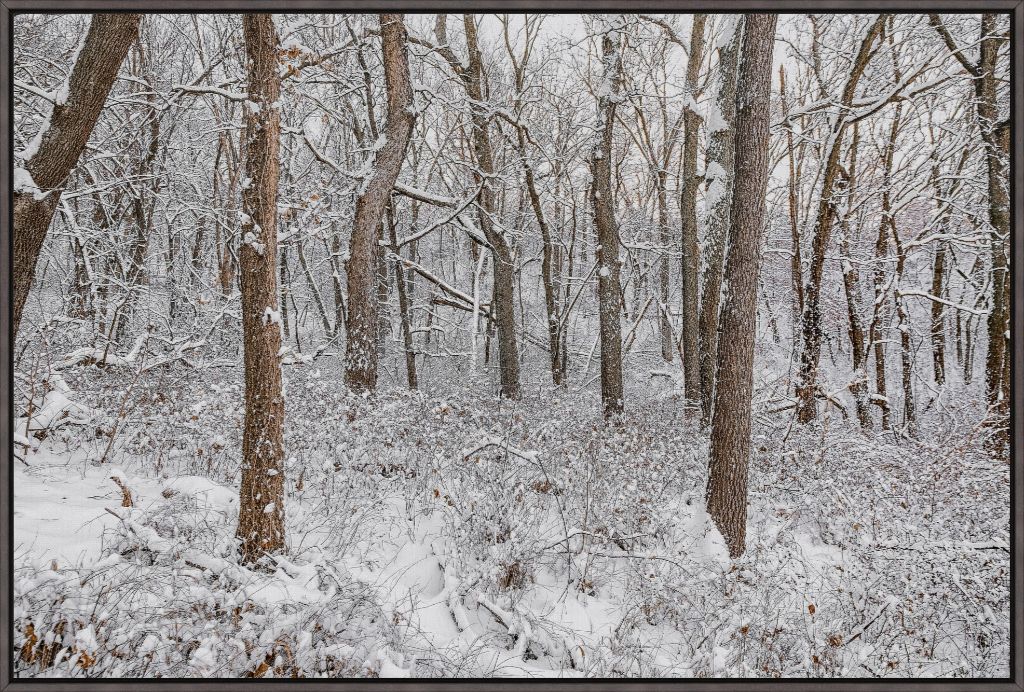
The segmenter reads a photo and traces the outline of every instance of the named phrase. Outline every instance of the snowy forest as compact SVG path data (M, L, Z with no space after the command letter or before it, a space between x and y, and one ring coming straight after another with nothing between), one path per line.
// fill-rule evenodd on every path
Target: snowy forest
M13 262L13 640L15 677L429 677L1008 677L1010 669L1010 16L1006 14L17 14L13 17Z

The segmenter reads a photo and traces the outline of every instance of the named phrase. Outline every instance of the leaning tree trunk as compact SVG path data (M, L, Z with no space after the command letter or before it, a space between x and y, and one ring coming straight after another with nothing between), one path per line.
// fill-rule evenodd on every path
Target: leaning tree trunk
M726 235L729 229L732 197L734 154L734 131L737 55L742 29L741 19L735 17L727 30L731 35L720 49L719 87L714 106L717 115L709 125L706 173L707 185L707 225L705 270L699 322L700 383L703 425L710 425L717 355L719 315Z
M620 314L621 310L621 297L618 231L615 218L613 191L611 183L611 163L614 119L622 80L622 63L615 37L609 31L602 40L603 72L597 110L596 140L590 162L593 181L591 195L598 246L597 252L599 313L601 390L604 413L608 416L621 413L624 405Z
M707 510L726 541L731 558L744 553L747 506L747 479L749 462L755 325L757 318L757 295L768 170L770 104L769 99L776 15L752 14L746 16L737 87L734 185L726 272L729 288L721 311L722 336L718 351L718 382L715 388L707 492Z
M15 156L24 163L16 162L13 205L14 209L12 272L13 293L12 334L17 334L24 307L33 282L36 266L49 225L60 199L68 176L76 164L97 120L128 49L137 38L141 14L95 14L92 19L86 38L67 82L67 98L61 103L55 103L39 132L25 150Z
M347 274L348 286L348 306L345 384L356 391L371 391L376 388L378 358L377 343L378 324L377 247L382 218L403 161L414 123L413 98L406 45L407 39L403 14L380 14L380 21L385 81L388 100L388 112L383 145L375 152L372 170L357 195Z
M265 554L284 550L284 482L282 429L285 412L280 360L281 334L276 280L277 224L277 200L279 168L280 111L277 103L280 96L278 61L279 39L270 14L245 14L243 18L243 32L248 60L248 95L254 106L245 109L245 175L251 182L243 191L243 240L239 252L245 380L245 413L238 532L242 562L254 562Z
M680 210L682 229L682 332L684 389L687 407L698 407L701 402L701 385L699 353L699 250L696 205L697 188L699 180L697 174L698 134L701 118L697 113L694 98L697 92L699 72L702 59L706 14L694 14L692 27L685 85L683 159L681 174L682 192L680 198Z
M826 159L814 230L810 271L804 291L804 311L802 317L802 349L796 389L798 401L798 420L802 423L809 423L817 417L816 393L822 336L820 305L821 287L826 253L829 245L835 213L832 197L841 170L840 159L844 133L848 123L846 112L852 107L857 85L873 54L871 50L888 17L882 13L875 21L862 41L857 55L854 60L840 99L840 111L832 125L829 139L831 146Z

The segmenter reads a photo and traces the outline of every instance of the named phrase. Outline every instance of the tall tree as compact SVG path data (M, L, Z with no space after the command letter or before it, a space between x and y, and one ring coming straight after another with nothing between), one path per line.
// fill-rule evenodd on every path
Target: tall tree
M682 328L684 387L687 404L691 407L699 406L701 401L701 383L699 357L699 269L700 259L696 208L697 188L700 182L697 173L698 138L701 118L697 112L695 100L697 95L700 68L703 57L704 33L707 14L695 14L693 18L685 84L683 159L681 177L680 213L682 226Z
M379 18L388 109L386 125L380 136L384 139L375 150L372 169L357 192L349 259L347 268L348 302L345 384L358 391L372 390L376 387L378 359L377 340L379 325L379 306L377 266L379 229L394 185L400 172L414 124L413 97L407 52L407 35L402 14L381 14Z
M822 279L826 255L836 214L833 196L836 183L840 179L843 136L850 122L848 115L854 100L858 84L873 54L873 46L883 30L888 15L881 14L874 21L862 41L852 64L839 100L840 111L831 124L828 141L830 145L825 163L814 229L809 273L804 291L804 309L802 317L802 331L803 343L796 391L798 399L798 421L808 423L817 417L816 399L817 379L822 337L820 299Z
M621 295L618 226L616 222L611 177L613 133L614 120L622 83L622 63L619 48L619 32L608 26L602 38L602 58L603 72L598 92L597 117L595 140L590 159L592 179L591 196L598 245L597 252L600 348L601 390L604 413L607 416L622 413L624 403L622 365L621 322Z
M95 14L69 77L56 96L50 114L26 149L16 154L14 188L13 267L13 333L17 334L25 303L34 278L36 265L51 221L69 176L86 144L128 50L137 38L141 14Z
M699 317L700 334L699 343L702 420L704 425L710 424L717 354L719 315L726 235L729 229L732 198L734 151L734 129L737 65L737 55L742 33L741 17L730 18L719 44L718 89L713 107L713 116L708 124L708 139L706 172L707 188L706 206L707 212L704 282Z
M1005 39L997 34L998 14L983 14L980 25L979 54L977 62L971 62L953 38L938 14L930 14L930 22L953 55L973 79L977 122L984 145L987 177L988 213L991 230L992 307L987 321L988 347L986 359L986 390L989 406L998 416L995 425L998 434L992 438L1002 438L1007 430L1007 416L1009 412L1009 363L1011 356L1009 348L1009 269L1010 233L1008 164L1009 144L1009 122L1000 118L998 98L999 78L997 71L1000 44Z
M244 112L245 131L244 166L249 183L242 192L243 218L239 261L245 377L245 412L238 534L243 562L254 562L265 554L284 550L284 516L283 422L285 413L280 359L281 331L276 274L280 120L280 81L278 61L279 39L270 14L244 14L243 33L248 61L248 101Z
M770 95L773 46L777 16L773 14L746 14L737 86L733 203L731 214L726 272L729 288L722 306L722 336L718 351L718 382L715 388L707 492L707 509L726 541L731 557L738 557L744 552L747 508L747 481L749 461L755 324L757 317L757 295L768 170Z

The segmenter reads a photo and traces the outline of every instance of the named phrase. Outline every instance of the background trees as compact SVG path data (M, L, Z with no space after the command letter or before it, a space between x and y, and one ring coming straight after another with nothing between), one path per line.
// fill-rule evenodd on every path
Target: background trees
M719 381L716 368L724 305L736 283L726 278L732 210L751 201L731 188L737 138L734 108L747 97L735 84L744 21L733 15L588 15L564 26L548 15L415 15L400 36L397 22L367 15L282 15L276 19L281 45L271 50L280 85L276 201L269 207L247 167L254 103L240 15L147 15L135 47L97 57L102 35L127 45L136 32L127 16L20 18L15 27L16 315L26 315L19 335L60 333L66 354L103 365L155 357L206 369L246 359L236 335L254 309L279 312L281 327L260 326L265 363L278 358L289 371L323 367L358 390L401 384L431 392L461 381L515 401L526 392L591 392L609 412L629 411L630 401L658 390L679 394L710 424ZM979 416L994 453L1005 439L1008 392L1008 22L1003 15L814 15L783 17L769 98L768 177L756 293L753 422L783 430L850 417L866 436L903 439L962 415ZM265 285L255 303L244 280L254 262ZM111 85L80 82L84 64ZM32 377L19 382L19 397L31 397ZM276 226L276 242L260 239Z

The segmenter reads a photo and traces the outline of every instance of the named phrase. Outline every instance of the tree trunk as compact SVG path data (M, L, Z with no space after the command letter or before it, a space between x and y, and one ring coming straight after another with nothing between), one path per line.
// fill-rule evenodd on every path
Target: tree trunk
M934 300L931 306L931 334L934 378L937 385L942 385L945 381L945 305L938 300ZM935 255L933 265L931 294L941 300L945 289L944 282L946 245L945 241L939 241L936 246Z
M721 313L722 335L718 351L718 384L715 388L707 492L707 510L726 541L731 558L739 557L744 552L747 508L747 481L749 461L755 324L757 319L757 295L768 170L770 104L769 100L776 15L746 14L737 85L734 176L733 203L731 213L726 274L729 285Z
M703 426L710 425L716 369L721 291L724 263L725 242L730 223L734 160L734 131L737 55L742 33L741 17L731 19L731 36L720 50L719 87L714 107L718 116L709 125L706 172L707 184L706 205L708 209L704 283L700 309L700 382Z
M846 113L852 105L858 82L872 56L871 48L882 30L888 15L880 14L863 40L848 77L839 103L841 111L831 128L830 137L831 147L828 152L814 230L810 271L804 293L804 309L802 317L803 346L796 390L798 398L798 421L807 424L817 417L816 397L817 379L822 337L820 306L821 285L825 260L835 216L832 198L835 184L839 175L843 136L848 123Z
M615 217L613 192L611 184L611 163L614 119L622 81L622 66L618 43L619 37L608 30L602 41L603 72L597 108L596 139L590 162L593 181L591 195L598 246L596 253L598 276L601 388L604 415L609 416L621 413L624 406L621 341L621 295L618 230Z
M404 265L401 261L400 250L398 243L392 204L387 206L386 219L389 235L389 241L394 259L394 272L399 302L399 308L407 375L407 384L410 390L418 389L418 380L416 368L416 354L413 339L411 322L412 318L407 275Z
M875 266L873 274L874 298L872 317L868 332L868 341L873 350L875 365L875 380L876 402L881 410L881 430L890 430L890 406L888 401L885 362L885 347L880 331L885 305L885 271L883 260L888 256L888 233L885 217L888 212L889 202L888 193L884 191L882 204L883 216L879 226L875 249Z
M357 391L372 391L376 388L378 355L377 346L378 320L377 267L377 241L384 212L402 164L415 120L412 109L413 99L406 44L407 40L403 14L381 14L379 18L381 33L385 82L388 98L388 112L383 146L375 152L372 170L357 194L347 274L348 286L348 308L346 354L346 385Z
M996 34L997 14L985 14L982 18L978 77L975 81L977 110L982 137L985 144L989 206L989 219L991 226L992 307L987 321L988 349L986 360L986 389L989 405L995 414L993 443L990 448L994 450L1007 445L1009 404L1008 362L1011 357L1007 325L1009 321L1009 268L1010 236L1007 158L1009 145L1009 126L999 126L996 65L1000 38Z
M243 456L238 529L242 562L254 562L265 554L284 550L284 481L282 432L285 412L280 361L281 336L276 279L277 224L277 201L279 165L280 111L277 104L280 94L278 59L279 39L270 14L244 14L243 32L248 60L248 99L255 105L245 108L245 175L252 182L243 191L243 242L239 251L245 378L245 417L243 435Z
M849 239L850 229L850 218L853 213L857 178L857 153L859 146L859 129L855 122L851 144L846 197L846 209L840 225L840 251L842 259L842 271L844 290L847 302L853 376L849 389L854 398L858 422L863 429L870 431L872 424L867 395L866 353L863 326L860 314L860 299L859 276L852 262Z
M526 157L526 141L524 129L521 125L517 130L519 153L523 166L529 200L540 230L542 242L542 257L541 270L546 309L552 380L557 387L564 384L564 368L561 363L563 353L560 347L561 340L560 317L558 310L558 295L556 277L558 270L556 263L555 248L550 227L545 216L537 188L533 171ZM520 76L518 87L520 93L524 90Z
M16 154L13 206L14 210L12 272L13 293L12 334L17 335L25 303L33 282L37 262L50 223L68 178L86 144L127 51L137 38L141 14L95 14L92 19L85 41L68 79L67 96L63 103L56 103L40 131L25 150Z
M685 85L683 159L681 174L682 190L680 198L680 210L682 229L682 328L684 391L688 407L699 407L701 402L701 387L699 345L699 252L696 206L696 197L699 180L696 173L699 129L701 118L697 113L694 99L697 93L699 73L703 55L704 31L707 14L694 14L692 27Z
M799 348L800 322L804 306L801 248L798 214L798 175L796 170L794 141L792 127L787 124L789 115L785 77L785 67L780 65L780 83L781 103L783 119L787 123L786 136L788 171L787 197L791 236L792 253L790 267L793 290L793 349Z
M659 326L662 358L667 362L672 362L674 358L675 347L668 304L670 292L670 264L669 249L671 245L671 236L669 226L668 201L667 194L667 171L661 167L656 173L659 241L663 249L659 264L658 281L659 311Z
M493 303L491 311L496 320L499 364L502 397L516 399L520 397L520 367L516 334L514 289L515 271L511 249L503 233L495 228L492 216L495 212L494 190L489 182L481 187L480 200L480 221L485 238L492 247L493 263ZM464 14L463 19L469 63L467 67L458 69L471 102L472 142L481 176L485 178L494 173L492 148L488 130L488 115L483 92L483 62L478 44L474 15ZM443 22L443 15L438 16Z

